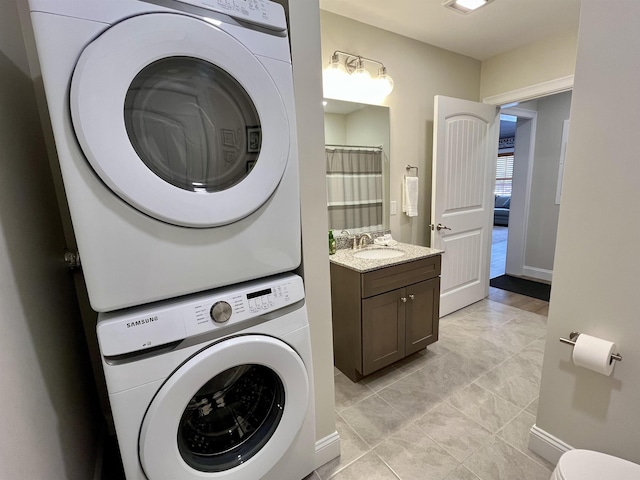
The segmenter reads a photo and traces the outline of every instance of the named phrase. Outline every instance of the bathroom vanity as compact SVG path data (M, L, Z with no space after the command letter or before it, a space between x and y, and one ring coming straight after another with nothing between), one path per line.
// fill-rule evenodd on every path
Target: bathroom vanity
M395 248L372 247L361 250L342 249L330 257L332 310L335 366L354 382L423 348L438 340L441 257L442 251L430 248L399 243Z

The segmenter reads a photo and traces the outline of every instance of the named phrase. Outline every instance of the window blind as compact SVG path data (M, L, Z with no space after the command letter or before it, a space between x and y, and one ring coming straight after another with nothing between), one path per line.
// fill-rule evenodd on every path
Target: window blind
M512 152L507 154L500 154L497 159L496 170L496 176L495 195L511 195L512 185L514 155Z

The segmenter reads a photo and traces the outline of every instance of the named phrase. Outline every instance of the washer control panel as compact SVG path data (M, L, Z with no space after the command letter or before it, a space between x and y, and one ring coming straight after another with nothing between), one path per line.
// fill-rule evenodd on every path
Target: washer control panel
M273 30L280 31L286 31L286 20L282 6L271 1L267 0L177 0L179 2L222 13L235 18Z
M177 341L193 336L240 324L254 318L283 308L304 298L304 290L301 277L291 274L277 276L176 299L168 300L140 307L135 307L118 312L100 313L98 319L97 333L101 351L104 356L115 356L139 351Z

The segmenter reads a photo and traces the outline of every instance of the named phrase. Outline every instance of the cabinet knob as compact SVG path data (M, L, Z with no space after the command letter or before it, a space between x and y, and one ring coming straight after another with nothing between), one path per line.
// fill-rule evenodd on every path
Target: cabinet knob
M415 298L416 297L412 294L410 294L409 297L409 299L413 301Z
M408 302L407 301L407 298L405 297L401 297L401 301L404 303Z

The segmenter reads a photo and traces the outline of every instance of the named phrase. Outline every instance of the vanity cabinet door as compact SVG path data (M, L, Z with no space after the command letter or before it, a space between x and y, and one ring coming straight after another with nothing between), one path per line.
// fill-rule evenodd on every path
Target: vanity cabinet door
M409 355L423 349L428 345L438 340L439 313L440 281L439 277L407 286L406 291L408 300L406 306L405 333L406 342L405 347L405 355Z
M363 375L367 375L403 358L405 354L405 327L406 289L402 288L362 300L362 335Z

